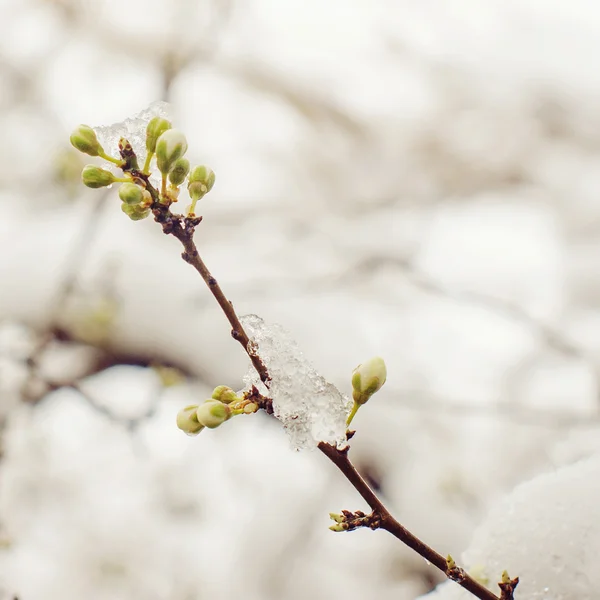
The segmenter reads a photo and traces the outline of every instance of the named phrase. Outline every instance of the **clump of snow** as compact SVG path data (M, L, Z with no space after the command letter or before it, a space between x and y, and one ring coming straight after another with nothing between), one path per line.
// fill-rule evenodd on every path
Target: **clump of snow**
M297 450L317 447L318 443L322 441L342 447L346 444L346 420L352 404L349 399L317 372L299 349L296 343L282 327L276 324L266 324L263 319L255 315L246 315L240 319L251 340L252 345L265 364L271 377L268 389L264 386L254 368L250 369L244 380L248 387L254 385L263 393L273 399L274 414L282 423L290 439L291 445Z
M128 118L121 122L106 126L98 126L93 128L97 135L99 141L109 155L119 158L118 143L121 137L125 138L131 143L139 161L143 161L146 156L146 128L150 120L157 116L170 120L172 120L170 104L162 101L155 101L145 109L133 116Z
M517 600L590 600L599 598L598 583L600 543L600 454L591 458L540 476L520 485L492 510L485 521L476 532L471 544L464 557L466 567L485 574L493 591L498 594L499 590L495 582L499 581L502 572L505 568L512 577L517 576L521 579L515 595ZM467 600L473 597L454 583L448 581L431 594L424 597L428 600Z

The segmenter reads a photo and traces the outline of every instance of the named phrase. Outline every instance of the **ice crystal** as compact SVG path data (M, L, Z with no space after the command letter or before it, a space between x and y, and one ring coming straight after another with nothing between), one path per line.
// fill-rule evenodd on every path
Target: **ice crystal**
M240 319L251 340L251 344L265 364L271 377L268 390L262 383L256 371L251 367L244 380L248 387L254 385L263 393L273 399L274 414L282 423L290 439L291 445L297 450L316 447L319 442L327 442L341 447L346 444L346 421L351 404L349 399L317 372L299 349L296 343L282 327L276 324L268 325L257 315L247 315Z
M171 109L168 103L160 101L156 101L151 104L145 109L137 114L122 121L111 125L93 127L97 135L99 141L109 155L119 158L118 143L121 137L125 138L131 143L141 165L145 159L146 155L146 148L145 144L146 136L146 128L150 120L156 116L171 120Z

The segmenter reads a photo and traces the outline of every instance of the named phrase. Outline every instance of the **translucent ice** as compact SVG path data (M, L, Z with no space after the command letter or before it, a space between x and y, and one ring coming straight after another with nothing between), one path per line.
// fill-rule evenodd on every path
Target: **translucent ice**
M146 148L145 144L146 136L146 128L150 120L156 116L159 116L169 120L172 120L170 106L167 102L157 101L151 104L144 110L133 116L128 118L121 122L106 126L101 126L93 127L97 135L99 141L107 153L115 158L119 158L118 145L119 139L122 137L126 138L132 145L138 157L138 162L142 164L146 156Z
M304 356L288 333L279 324L268 325L257 315L247 315L240 319L257 352L265 364L272 379L267 390L252 367L244 380L248 387L254 385L263 393L273 399L274 414L282 423L289 436L291 444L297 450L316 447L321 440L341 447L346 444L346 421L351 405L350 400L318 373Z

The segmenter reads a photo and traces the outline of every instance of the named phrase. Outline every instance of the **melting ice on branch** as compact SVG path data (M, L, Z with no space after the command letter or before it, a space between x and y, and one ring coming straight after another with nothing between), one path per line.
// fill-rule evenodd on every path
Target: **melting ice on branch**
M167 102L157 101L151 104L144 110L131 117L127 118L121 122L106 126L98 126L93 128L97 135L99 141L107 153L115 158L119 158L118 143L120 138L124 137L130 142L140 162L143 163L146 156L146 129L148 124L152 118L159 116L168 120L172 120L171 113L171 107Z
M263 385L257 372L252 367L244 380L248 387L254 385L264 394L272 398L275 417L281 421L290 439L291 445L297 450L316 447L319 442L327 442L341 447L346 444L346 420L352 404L349 399L317 372L299 349L296 343L282 327L276 324L268 325L257 315L246 315L240 319L249 336L256 347L256 351L268 369L271 379L268 390Z

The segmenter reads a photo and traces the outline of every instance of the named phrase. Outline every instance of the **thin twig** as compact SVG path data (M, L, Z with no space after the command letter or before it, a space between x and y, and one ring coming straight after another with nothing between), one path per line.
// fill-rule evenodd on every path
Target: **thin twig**
M497 596L470 576L462 569L456 569L456 572L460 572L460 577L452 578L453 570L448 569L448 563L447 559L422 541L403 526L396 520L358 472L348 457L348 449L340 450L329 444L322 442L317 446L338 468L363 498L380 519L379 528L386 530L440 570L448 577L452 579L472 594L482 600L498 600Z

